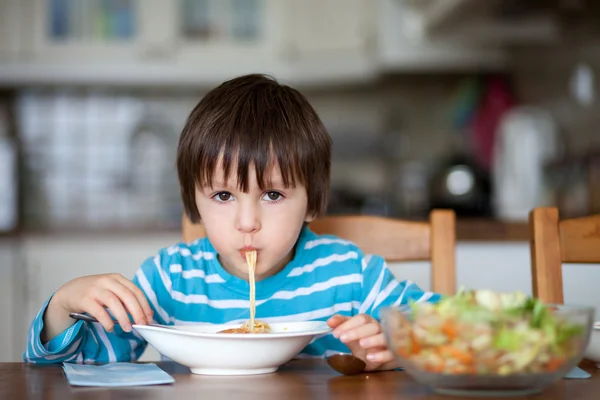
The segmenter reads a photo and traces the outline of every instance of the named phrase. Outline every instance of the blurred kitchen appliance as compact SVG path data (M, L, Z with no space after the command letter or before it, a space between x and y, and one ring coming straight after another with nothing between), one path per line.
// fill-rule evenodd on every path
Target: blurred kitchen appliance
M549 186L553 191L556 205L559 209L562 217L567 218L575 218L595 214L600 214L600 153L597 148L593 147L582 153L566 155L547 165L545 170L549 180Z
M8 105L0 100L0 232L11 232L17 229L18 219L18 160L17 143L14 137L11 133L8 109Z
M533 107L517 107L506 113L501 121L495 138L492 179L493 183L493 206L496 217L502 220L513 221L526 221L530 210L536 207L552 204L551 190L545 181L544 169L546 164L560 156L561 148L559 141L556 123L548 112L542 109Z
M455 153L442 164L433 175L430 184L430 208L449 208L454 210L457 216L470 217L484 217L489 216L491 211L490 192L490 184L488 176L478 164L468 154Z

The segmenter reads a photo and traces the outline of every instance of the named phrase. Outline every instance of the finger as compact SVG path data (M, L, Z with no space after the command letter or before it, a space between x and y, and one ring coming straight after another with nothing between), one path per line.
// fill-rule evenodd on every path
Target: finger
M379 324L375 322L371 322L343 332L340 337L340 340L344 343L352 342L356 341L376 335L380 333L380 328Z
M353 329L359 326L367 324L375 320L373 318L365 314L359 314L348 319L343 323L336 328L333 333L334 337L338 338L345 332L351 329Z
M360 346L364 349L383 348L387 348L387 342L384 333L380 333L367 337L363 337L359 342Z
M152 321L154 313L148 302L147 298L142 290L130 280L126 278L121 275L118 275L118 281L131 290L138 300L138 301L141 306L143 311L146 316L146 319L148 323Z
M126 308L131 314L135 323L140 324L146 324L147 320L146 315L140 303L138 298L129 288L122 284L117 280L112 280L107 284L106 288L112 291L116 295Z
M394 357L392 353L392 352L387 349L381 349L381 348L376 351L369 351L366 356L367 360L374 363L383 364L388 363L394 361Z
M98 321L107 332L112 332L114 328L114 323L112 318L103 306L96 301L96 300L92 298L87 303L82 305L84 306L83 311L86 312L97 319Z
M334 329L336 328L341 324L350 319L350 317L347 317L337 314L329 318L327 321L328 326Z
M130 319L122 303L115 293L107 289L101 288L99 294L98 299L100 303L109 308L110 311L115 318L119 323L123 331L127 332L131 332L131 324Z

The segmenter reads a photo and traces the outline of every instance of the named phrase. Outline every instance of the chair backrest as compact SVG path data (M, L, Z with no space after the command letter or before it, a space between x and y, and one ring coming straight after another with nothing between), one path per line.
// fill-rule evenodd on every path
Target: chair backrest
M379 255L389 262L406 261L431 261L431 288L434 292L449 295L456 292L455 246L456 242L455 213L450 210L432 210L428 222L418 222L401 220L383 217L362 215L352 216L329 216L318 219L310 223L311 230L318 234L331 234L355 243L365 252ZM184 214L182 226L183 241L188 242L206 236L201 224L192 224Z
M531 211L529 217L532 284L533 295L545 302L561 304L564 302L563 292L562 263L600 263L600 214L586 217L560 220L558 208L552 207L539 207Z

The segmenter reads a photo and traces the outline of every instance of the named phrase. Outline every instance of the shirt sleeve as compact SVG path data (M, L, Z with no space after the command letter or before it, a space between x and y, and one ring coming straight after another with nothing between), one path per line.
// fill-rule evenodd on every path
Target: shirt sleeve
M110 362L133 361L137 360L145 350L147 344L137 332L125 332L116 324L113 332L106 332L100 324L81 321L76 322L60 334L48 342L42 343L41 336L44 326L44 315L51 299L50 297L43 305L34 319L28 332L28 341L23 357L24 362L46 364L68 362L80 363L84 362L105 363ZM166 296L170 299L170 280L161 265L161 257L157 256L146 260L135 274L133 281L144 293L154 313L154 323L169 324L171 319L169 315L169 302Z
M423 291L416 284L409 280L398 281L388 267L386 262L380 256L372 255L367 255L362 259L363 276L361 306L360 304L359 313L366 313L378 320L380 319L380 312L383 308L407 304L410 302L439 302L441 295L431 292Z

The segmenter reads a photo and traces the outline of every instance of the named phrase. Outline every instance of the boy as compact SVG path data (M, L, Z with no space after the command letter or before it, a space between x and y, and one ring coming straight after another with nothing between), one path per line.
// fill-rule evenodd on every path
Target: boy
M306 225L326 210L330 173L331 144L329 135L314 110L299 92L262 75L248 75L225 82L207 94L192 111L181 134L177 157L177 167L185 212L193 222L202 221L207 237L190 244L180 244L161 250L156 256L145 261L131 281L117 274L87 276L68 282L48 300L32 323L24 359L31 362L108 362L136 360L147 345L131 328L128 312L138 325L153 321L160 324L216 323L244 323L249 317L249 295L248 272L244 251L257 250L256 281L256 317L262 321L326 320L334 333L314 341L302 351L301 356L325 357L332 353L350 351L367 363L367 371L396 368L392 354L387 348L378 318L381 307L413 301L437 301L440 296L422 291L409 281L397 283L381 257L364 254L352 243L330 236L317 236ZM100 323L76 322L69 317L69 312L86 312L96 317ZM108 311L119 321L120 327L114 325Z

